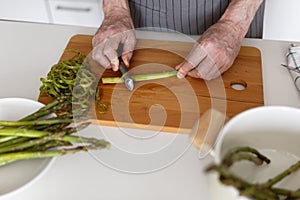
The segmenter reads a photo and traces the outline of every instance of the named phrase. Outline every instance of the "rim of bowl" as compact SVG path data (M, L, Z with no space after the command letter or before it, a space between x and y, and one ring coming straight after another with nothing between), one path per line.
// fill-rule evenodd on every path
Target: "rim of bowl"
M0 198L2 198L14 195L17 193L24 191L25 189L29 187L41 178L50 168L53 164L55 159L55 157L50 157L52 158L44 158L49 161L48 162L42 170L35 176L27 182L21 186L13 190L3 194L0 194ZM43 106L46 105L42 103L31 99L19 97L8 97L4 98L0 98L0 104L3 102L7 101L8 102L13 100L16 101L31 103L34 103L39 106Z
M229 120L225 125L220 132L218 137L216 141L214 152L214 156L213 156L216 163L220 163L221 162L220 153L224 137L228 134L229 131L235 123L245 116L250 115L259 111L259 112L272 111L276 110L277 111L281 110L282 111L295 111L300 113L300 109L295 107L284 106L278 105L275 105L271 106L261 106L249 109L242 112L238 114Z

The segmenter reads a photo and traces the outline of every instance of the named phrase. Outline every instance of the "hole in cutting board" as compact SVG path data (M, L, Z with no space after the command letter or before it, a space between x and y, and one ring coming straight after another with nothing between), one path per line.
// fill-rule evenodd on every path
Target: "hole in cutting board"
M247 88L247 84L246 82L242 80L237 80L239 81L232 81L230 84L231 88L235 90L241 91L246 89Z

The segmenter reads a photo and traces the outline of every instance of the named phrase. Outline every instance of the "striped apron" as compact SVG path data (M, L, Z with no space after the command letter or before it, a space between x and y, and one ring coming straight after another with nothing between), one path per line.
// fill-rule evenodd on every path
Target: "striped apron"
M130 9L133 21L136 28L141 27L157 31L169 31L173 32L175 31L190 35L197 35L201 34L221 17L231 0L129 0ZM251 38L262 38L264 7L264 3L263 3L256 14L255 18L252 22L247 34L246 37Z

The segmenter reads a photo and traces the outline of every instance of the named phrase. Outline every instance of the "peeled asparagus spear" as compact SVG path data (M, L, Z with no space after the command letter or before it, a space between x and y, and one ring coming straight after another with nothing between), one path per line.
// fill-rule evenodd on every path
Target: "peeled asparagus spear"
M159 79L164 78L172 77L177 75L177 71L176 70L172 70L172 71L163 72L150 74L143 74L130 76L132 77L134 81L138 82L139 81L143 81ZM101 79L103 84L108 84L123 83L124 81L122 77L104 77Z

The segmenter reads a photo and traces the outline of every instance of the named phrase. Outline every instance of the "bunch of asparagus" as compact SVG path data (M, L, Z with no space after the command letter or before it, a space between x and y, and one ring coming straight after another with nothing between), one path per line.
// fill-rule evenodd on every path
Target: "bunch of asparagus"
M219 178L222 183L226 185L230 185L235 187L240 193L240 195L248 197L254 200L278 200L282 199L289 200L293 200L300 199L300 188L294 191L276 187L274 185L282 180L300 168L300 161L299 161L273 178L270 179L264 183L251 183L237 176L232 172L230 171L230 167L236 162L244 160L247 160L257 165L262 165L264 162L268 164L272 161L260 153L255 149L248 147L236 147L231 150L226 154L222 160L221 164L217 165L212 165L206 169L207 172L211 171L215 171L219 173Z
M74 153L81 151L94 150L101 149L109 147L109 143L104 140L76 136L72 134L85 128L90 124L81 116L74 116L74 112L72 112L70 108L71 104L68 100L69 96L62 96L57 98L51 103L41 108L35 112L18 121L0 121L0 166L2 166L15 161L24 159L41 158L51 157ZM78 125L74 125L75 118ZM79 110L77 114L82 113Z

